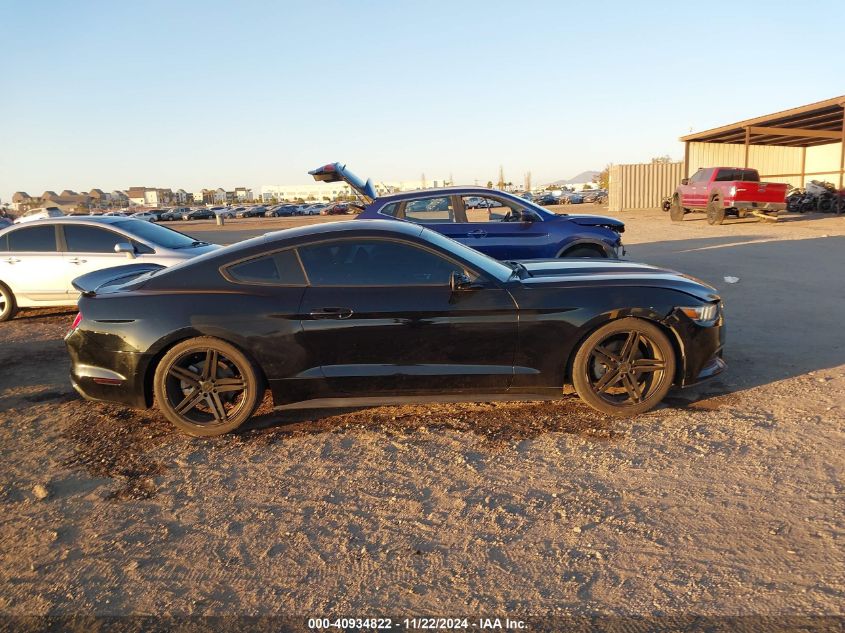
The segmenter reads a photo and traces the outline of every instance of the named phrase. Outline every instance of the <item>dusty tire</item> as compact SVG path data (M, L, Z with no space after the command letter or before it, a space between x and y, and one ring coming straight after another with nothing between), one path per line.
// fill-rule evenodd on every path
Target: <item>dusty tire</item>
M180 430L192 436L205 437L228 433L238 428L251 417L263 397L264 385L261 375L247 356L233 345L212 337L198 337L178 343L166 353L157 366L154 379L154 392L156 404L164 416Z
M667 336L655 325L645 320L629 317L612 321L599 328L586 339L576 353L572 366L572 379L574 387L580 398L591 407L602 413L623 417L641 414L652 409L661 402L671 387L674 377L676 362L674 350Z
M673 195L669 208L670 217L672 221L683 221L686 210L681 206L680 197L677 195Z
M721 202L720 198L718 196L714 196L708 203L706 210L707 220L708 224L713 225L720 225L723 223L725 216L725 209Z
M563 258L587 258L602 259L607 258L606 253L598 248L595 248L587 246L577 246L565 252L560 256Z
M13 318L17 311L16 301L14 295L9 288L2 283L0 283L0 322L8 321Z

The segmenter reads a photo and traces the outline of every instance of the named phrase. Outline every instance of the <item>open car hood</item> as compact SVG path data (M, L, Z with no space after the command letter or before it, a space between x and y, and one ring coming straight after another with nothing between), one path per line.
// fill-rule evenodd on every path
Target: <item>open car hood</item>
M337 162L324 165L308 172L316 181L332 182L344 181L362 198L365 204L370 205L377 197L377 193L371 179L363 180L347 169L345 164Z

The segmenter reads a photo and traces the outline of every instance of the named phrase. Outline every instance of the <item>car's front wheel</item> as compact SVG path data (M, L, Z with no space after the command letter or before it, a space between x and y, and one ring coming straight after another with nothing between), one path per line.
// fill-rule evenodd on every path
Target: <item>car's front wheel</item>
M182 431L190 435L201 437L218 435L235 430L250 418L259 404L264 391L263 379L247 356L233 345L213 337L198 337L181 342L168 351L157 366L154 381L154 392L157 405L166 418Z
M2 283L0 283L0 322L8 321L13 318L17 311L16 303L14 295L8 287Z
M597 246L576 246L562 254L561 257L570 258L607 258L607 255L604 250Z
M600 412L616 416L628 416L640 414L652 409L664 398L672 385L676 363L674 350L668 338L656 325L637 318L625 318L612 321L599 328L585 340L576 354L572 368L572 381L578 395L590 406Z

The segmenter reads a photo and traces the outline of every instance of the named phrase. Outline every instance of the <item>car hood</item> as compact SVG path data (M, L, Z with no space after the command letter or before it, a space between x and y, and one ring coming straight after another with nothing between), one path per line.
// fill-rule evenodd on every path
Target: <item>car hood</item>
M522 284L527 287L564 287L574 285L631 285L667 288L684 292L704 301L717 301L719 297L715 288L695 278L678 272L649 265L627 261L596 259L563 258L551 260L526 260L520 262L531 275L521 280Z
M624 232L625 223L613 217L594 215L585 215L575 214L573 215L566 215L567 219L579 225L586 226L603 226L611 228L620 232Z

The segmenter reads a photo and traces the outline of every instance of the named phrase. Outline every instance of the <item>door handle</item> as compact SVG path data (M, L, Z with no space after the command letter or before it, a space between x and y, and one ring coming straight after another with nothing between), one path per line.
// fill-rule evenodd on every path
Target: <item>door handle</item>
M69 263L76 264L80 264L85 263L88 261L86 259L78 258L79 257L75 257L67 260Z
M341 307L325 307L323 308L316 309L310 312L310 316L313 318L322 319L346 319L352 316L353 310L349 308Z
M488 233L482 229L477 229L472 231L468 232L468 236L472 237L481 238L485 237Z
M14 264L19 262L22 261L18 258L13 257L9 257L4 260L4 261L10 264Z

